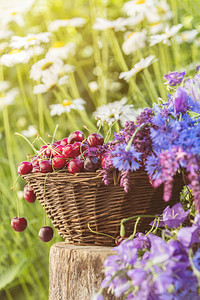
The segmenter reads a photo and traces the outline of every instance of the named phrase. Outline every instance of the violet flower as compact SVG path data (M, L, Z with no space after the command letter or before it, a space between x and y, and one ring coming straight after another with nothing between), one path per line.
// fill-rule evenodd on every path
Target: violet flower
M179 87L176 91L173 96L173 100L175 112L177 114L181 113L185 113L187 110L188 109L188 105L187 92L185 88Z
M176 85L181 83L183 81L185 74L185 72L171 72L169 73L164 75L164 80L165 78L167 82L166 83L171 86L176 86Z
M129 150L126 150L127 145L125 144L121 144L123 145L118 145L115 150L111 152L111 160L114 167L120 171L135 171L140 168L141 165L136 161L140 161L140 159L141 153L140 153L136 151L134 146L131 146Z

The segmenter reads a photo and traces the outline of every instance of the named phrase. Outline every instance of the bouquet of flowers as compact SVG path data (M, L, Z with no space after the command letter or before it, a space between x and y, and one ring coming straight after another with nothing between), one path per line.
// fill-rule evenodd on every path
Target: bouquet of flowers
M165 76L169 92L167 103L155 104L152 109L146 109L138 117L136 122L130 122L126 124L125 128L115 135L115 141L121 141L111 145L107 158L104 176L105 182L107 171L110 167L114 167L121 171L121 183L128 191L128 176L131 171L144 167L148 174L153 186L158 186L164 182L164 200L168 202L170 198L174 175L178 172L182 172L186 185L183 196L182 203L177 203L171 209L168 205L161 215L156 216L155 220L151 223L152 227L148 233L136 232L136 226L133 234L125 239L123 235L118 246L113 249L117 253L107 258L105 262L105 277L98 292L93 299L98 300L104 299L102 293L105 287L117 297L122 296L126 299L154 299L158 300L171 299L200 299L200 252L199 248L200 238L200 191L199 178L200 162L199 158L200 148L199 136L200 132L200 107L199 98L200 77L198 73L192 78L186 78L184 73L173 72ZM123 229L120 231L124 234Z

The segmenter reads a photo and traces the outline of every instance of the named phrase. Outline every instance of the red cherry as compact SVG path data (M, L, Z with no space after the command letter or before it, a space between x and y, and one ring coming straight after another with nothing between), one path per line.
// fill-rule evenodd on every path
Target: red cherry
M53 171L52 166L52 164L50 160L44 160L39 162L39 167L41 172L44 173L52 172Z
M27 202L32 203L34 203L36 198L36 196L32 187L28 185L27 184L24 188L24 198Z
M41 228L40 229L38 235L40 239L44 242L49 242L53 237L53 233L54 235L53 229L49 226L45 226Z
M87 157L84 162L84 171L89 172L95 172L100 166L100 160L97 158L99 157L93 156L89 157Z
M101 168L105 168L106 166L106 164L107 156L104 156L101 161Z
M21 232L25 230L27 226L27 220L25 218L21 217L22 218L14 217L11 221L11 225L14 230L18 232Z
M62 145L58 145L58 146L54 148L52 152L53 156L56 156L62 154L62 153L64 146Z
M61 144L61 140L59 140L55 141L56 144L59 145Z
M68 143L68 138L64 138L62 139L60 144L64 146L66 146Z
M31 172L33 167L31 162L25 161L23 162L21 162L18 167L18 172L20 175L24 175L29 173Z
M73 145L69 144L70 145L66 145L63 149L63 155L67 158L73 158L77 155L76 154L74 150Z
M69 173L73 173L71 174L76 173L81 172L81 171L83 168L83 163L80 159L76 158L74 159L73 159L70 161L69 162L67 168Z
M54 156L54 158L52 160L53 167L57 169L63 169L65 167L66 163L66 159L64 155L56 155L58 156Z
M129 237L123 236L125 237L121 237L120 235L115 238L115 243L118 247L121 243L122 242Z
M33 166L32 172L35 173L41 172L40 171L40 170L39 166L35 165L37 166Z
M33 167L35 166L39 166L39 158L38 157L34 157L31 162Z
M74 157L78 156L81 152L81 142L76 142L71 146L73 146L74 156Z
M104 139L101 135L96 133L93 133L89 135L87 139L87 140L89 147L95 147L99 145L103 145L104 141Z
M76 131L72 133L71 133L68 138L68 144L73 144L75 142L82 142L84 139L84 134L80 131Z

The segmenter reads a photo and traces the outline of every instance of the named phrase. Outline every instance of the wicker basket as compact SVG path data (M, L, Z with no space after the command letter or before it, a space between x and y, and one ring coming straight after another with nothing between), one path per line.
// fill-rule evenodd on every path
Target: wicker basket
M88 222L92 230L102 233L108 234L115 237L119 235L120 223L121 219L130 217L136 215L152 215L161 213L168 204L171 206L179 200L179 195L184 185L180 175L175 178L172 198L169 203L165 203L162 199L163 195L163 186L154 189L149 182L147 175L142 169L138 171L131 173L130 180L131 189L129 193L125 193L123 189L116 180L116 176L110 175L111 185L105 186L103 182L100 173L79 173L74 175L67 173L52 173L48 174L38 173L31 173L23 176L33 189L38 199L46 211L47 215L52 221L54 227L58 229L58 233L69 243L78 244L90 244L110 246L114 245L114 240L105 236L93 233L88 228ZM148 224L152 219L142 218L138 225L137 230L144 232L150 228ZM125 223L126 230L126 234L130 235L133 231L134 221Z

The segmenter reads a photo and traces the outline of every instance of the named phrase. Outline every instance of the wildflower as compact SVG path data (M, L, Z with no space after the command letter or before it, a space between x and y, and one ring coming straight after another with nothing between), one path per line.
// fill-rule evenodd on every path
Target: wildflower
M34 46L29 48L25 51L27 51L29 53L30 57L35 57L40 55L44 53L45 49L43 47L39 46Z
M8 26L4 26L4 27L0 29L0 41L2 39L6 39L10 37L13 33L14 32L6 27Z
M10 86L10 82L6 81L0 81L0 92L7 90Z
M23 135L28 138L35 136L37 134L37 130L36 129L33 125L29 125L27 130L23 130L22 132L22 136Z
M101 30L103 31L109 28L112 28L116 30L114 31L125 31L127 26L134 26L141 22L143 18L140 16L138 16L134 18L119 18L117 19L112 21L104 19L105 18L97 18L95 23L93 26L94 29L97 30Z
M142 31L140 32L127 32L125 36L125 40L122 46L122 49L126 55L128 55L135 52L139 49L143 49L146 45L146 31Z
M88 86L91 92L96 92L99 88L98 83L96 81L92 81L88 83Z
M178 35L175 37L176 42L180 44L187 42L188 43L193 43L195 38L199 32L195 29L193 30L189 30L183 31Z
M41 84L34 86L33 91L34 94L40 94L45 93L51 90L57 86L60 86L65 84L68 83L68 75L63 76L59 78L56 74L48 74L48 73L42 77L42 84Z
M18 26L24 26L24 21L23 14L27 13L31 8L35 0L28 0L30 1L22 0L15 0L17 1L12 1L12 5L10 2L11 1L2 1L0 4L0 16L1 22L3 25L7 25L11 23L11 22L15 22Z
M165 79L168 81L165 83L171 86L176 86L176 85L181 83L183 81L185 74L185 72L169 72L169 73L164 75L164 79Z
M134 146L131 146L128 150L126 145L118 145L115 150L111 152L111 160L114 167L120 171L135 171L140 168L141 165L136 161L140 161L140 159L141 153L140 153L136 151Z
M164 44L170 44L169 39L177 34L177 32L184 26L181 24L177 24L179 25L175 25L170 28L168 27L170 26L166 26L165 31L164 33L160 34L151 35L150 38L150 47L151 47L161 42Z
M6 92L0 93L0 110L2 110L4 106L6 106L11 105L14 101L14 100L19 93L19 92L17 88L14 88Z
M27 63L29 61L30 57L29 53L26 51L24 50L14 49L8 53L1 56L0 59L0 64L8 67L12 67L16 65L17 64L23 63Z
M25 50L31 47L40 45L42 43L49 43L51 34L50 32L40 32L42 33L34 34L30 33L26 36L25 37L17 36L12 36L10 44L10 47L17 49L21 49L23 46Z
M57 41L51 46L46 54L46 58L48 59L49 58L57 59L55 58L62 59L67 59L69 55L74 55L75 53L76 45L72 42L65 44L65 43L61 41Z
M186 112L188 108L188 104L187 93L186 89L182 88L183 87L178 87L178 88L174 94L173 96L173 100L175 112L176 114L180 113L184 113Z
M109 123L107 124L111 126L115 121L119 121L123 124L121 125L124 126L126 121L128 121L135 120L138 114L137 110L132 109L133 105L129 105L125 103L127 103L127 98L123 97L120 101L116 101L103 106L97 107L96 111L93 113L94 117L98 120L97 125L98 126L104 123L104 122Z
M154 55L149 55L148 57L144 58L143 58L137 63L136 63L132 69L126 72L121 72L119 78L121 79L125 79L127 81L133 76L138 73L144 69L148 67L157 60Z
M56 32L59 28L64 27L70 26L73 27L83 27L86 22L87 21L83 18L79 17L75 18L69 19L58 19L53 21L49 23L48 28L49 31Z
M77 98L79 99L70 100L64 99L62 103L60 104L56 104L50 105L51 112L50 110L50 112L51 116L60 115L66 112L68 113L72 110L77 110L81 111L85 109L84 106L86 102L81 98Z
M47 58L45 58L40 60L33 65L32 66L30 72L30 78L36 80L38 80L44 77L52 74L57 75L59 75L63 70L63 64L62 60L51 57Z
M133 0L125 3L123 7L123 11L128 15L130 16L134 16L140 14L142 14L144 16L146 15L149 7L153 7L151 6L154 5L154 0Z

